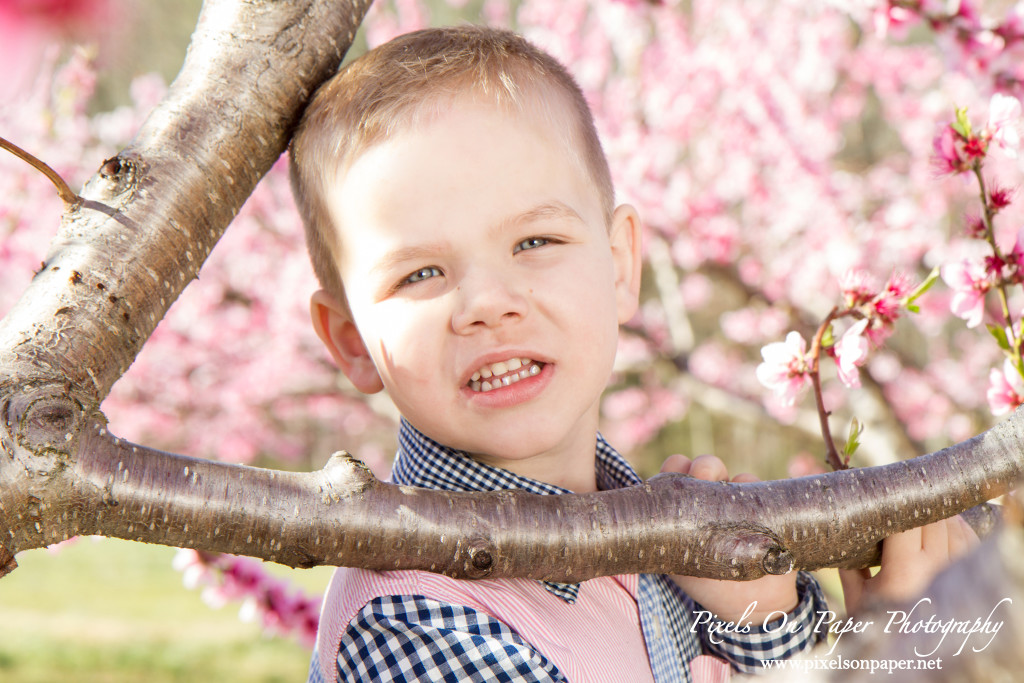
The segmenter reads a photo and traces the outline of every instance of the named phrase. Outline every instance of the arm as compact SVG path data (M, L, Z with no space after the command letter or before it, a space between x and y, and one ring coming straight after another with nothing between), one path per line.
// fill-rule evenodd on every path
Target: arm
M738 631L726 630L727 622L709 615L706 607L689 599L695 620L699 625L699 634L704 651L727 661L738 672L746 674L765 673L762 660L779 660L788 659L812 647L825 638L825 630L815 631L817 627L827 628L828 620L821 617L829 610L817 580L808 572L796 572L795 577L795 588L798 598L796 606L791 610L770 615L770 619L744 620L745 628Z
M797 592L797 574L791 573L780 576L766 576L753 581L737 582L672 575L673 579L693 600L712 612L722 621L763 623L766 617L775 613L787 613L795 609L800 601ZM681 455L673 455L666 460L660 471L685 474L708 481L730 481L726 465L715 456L703 455L693 460ZM731 478L732 482L751 482L759 480L751 474L741 474Z
M785 659L813 646L826 635L815 631L822 621L821 616L828 608L816 579L806 572L792 572L783 576L767 576L753 581L737 582L706 579L677 575L670 577L682 590L691 605L705 650L730 662L739 672L750 673L763 670L761 661L767 659ZM662 468L662 472L677 472L712 481L725 481L730 478L723 462L714 456L701 456L692 461L680 454L668 458ZM758 481L753 475L741 474L731 480L737 482ZM743 628L725 630L729 621Z
M341 640L337 661L338 680L375 682L384 680L402 683L425 680L455 683L472 680L502 680L514 683L564 683L565 679L555 666L503 623L483 613L468 607L446 603L420 596L387 596L372 600L355 616Z

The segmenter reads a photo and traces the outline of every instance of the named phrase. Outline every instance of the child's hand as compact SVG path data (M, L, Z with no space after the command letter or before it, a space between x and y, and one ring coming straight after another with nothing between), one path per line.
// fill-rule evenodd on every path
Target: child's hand
M768 576L750 581L728 581L673 575L673 580L682 587L685 592L723 621L739 621L751 603L758 602L754 610L746 618L756 626L760 626L768 614L780 611L787 614L797 606L796 573L792 572L781 576ZM696 478L711 481L755 482L760 480L752 474L741 474L729 479L727 468L719 458L703 454L692 461L685 456L679 454L668 457L660 471L688 474Z
M847 613L857 612L866 601L906 601L922 593L937 573L979 544L978 536L962 517L957 516L895 535L883 540L881 566L875 577L871 577L869 569L839 571L844 594Z

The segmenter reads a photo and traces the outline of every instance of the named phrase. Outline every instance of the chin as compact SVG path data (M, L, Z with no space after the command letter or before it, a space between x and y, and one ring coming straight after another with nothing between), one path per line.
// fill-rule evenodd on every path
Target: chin
M507 469L513 469L512 464L531 460L531 459L548 457L559 451L561 442L557 439L551 439L539 438L535 435L530 435L523 438L515 438L513 447L508 447L495 449L485 446L480 449L464 449L488 464ZM513 442L512 438L500 437L507 442Z

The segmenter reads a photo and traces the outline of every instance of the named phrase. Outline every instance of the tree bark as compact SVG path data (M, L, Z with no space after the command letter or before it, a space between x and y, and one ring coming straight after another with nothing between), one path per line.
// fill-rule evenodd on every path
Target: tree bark
M424 491L378 483L355 459L338 455L319 473L286 473L187 458L124 442L109 434L98 406L187 283L260 178L285 149L294 124L311 92L337 68L369 1L299 0L207 0L181 74L132 142L88 181L81 200L67 211L41 270L0 326L0 567L14 568L14 554L86 533L259 557L294 566L335 564L382 568L421 568L461 577L519 576L564 581L625 572L669 572L730 579L750 579L795 568L866 565L884 536L954 514L1010 490L1022 473L1021 413L979 437L932 455L891 465L780 482L722 484L664 475L632 489L592 494L541 497L519 492L460 494Z
M320 83L336 71L371 0L292 0L206 0L181 72L128 147L104 163L82 191L82 199L67 210L42 267L16 305L0 323L0 404L6 420L0 442L5 456L0 461L0 522L8 555L64 535L53 522L53 501L67 494L67 486L83 486L88 475L79 468L87 459L87 425L103 419L94 412L188 282L195 278L204 260L257 183L285 149L305 102ZM145 480L145 467L135 471Z

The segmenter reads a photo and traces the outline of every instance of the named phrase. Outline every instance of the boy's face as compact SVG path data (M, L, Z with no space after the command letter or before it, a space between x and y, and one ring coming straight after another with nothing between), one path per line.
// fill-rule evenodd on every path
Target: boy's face
M349 379L364 393L385 388L403 416L427 436L485 462L528 476L578 489L593 487L593 452L600 397L611 372L620 324L635 313L639 283L639 221L631 207L617 208L609 232L598 195L584 167L568 150L568 142L535 112L509 113L465 97L430 123L402 131L363 153L327 193L330 211L341 238L340 270L346 288L348 311L321 292L313 298L314 325Z

